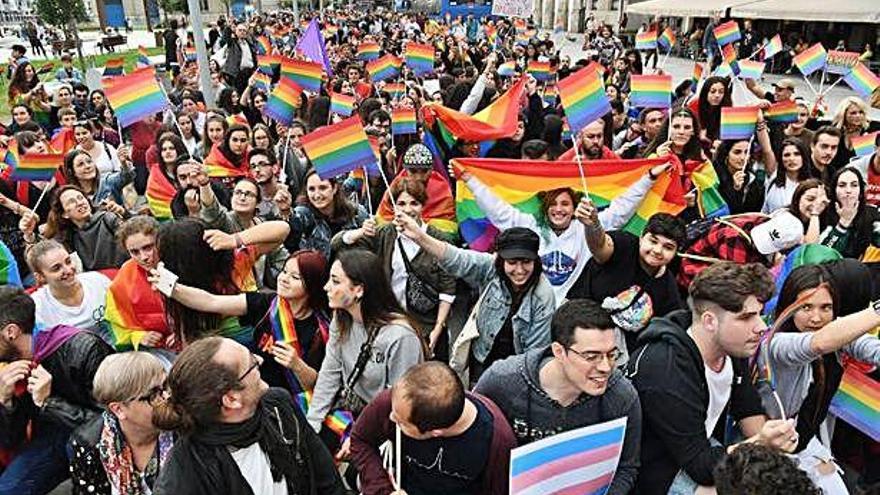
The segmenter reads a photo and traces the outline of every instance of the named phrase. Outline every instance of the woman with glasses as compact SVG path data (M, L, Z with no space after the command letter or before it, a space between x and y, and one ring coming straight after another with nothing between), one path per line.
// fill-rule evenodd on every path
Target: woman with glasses
M151 492L176 438L174 433L161 431L153 425L153 403L160 393L166 374L165 369L159 359L147 352L129 352L107 356L98 368L93 383L93 396L105 409L103 413L73 432L70 442L72 454L70 470L73 494L145 494Z

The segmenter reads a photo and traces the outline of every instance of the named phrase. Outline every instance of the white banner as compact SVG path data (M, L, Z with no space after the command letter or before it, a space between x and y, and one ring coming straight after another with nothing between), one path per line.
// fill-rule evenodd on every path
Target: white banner
M533 9L533 0L493 0L492 14L500 16L515 17L526 19L532 15Z

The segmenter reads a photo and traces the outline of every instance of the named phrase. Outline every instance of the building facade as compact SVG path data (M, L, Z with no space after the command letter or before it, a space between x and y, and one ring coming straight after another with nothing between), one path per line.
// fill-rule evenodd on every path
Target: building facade
M31 0L0 0L0 25L8 27L18 27L25 21L33 18L33 8L31 4Z

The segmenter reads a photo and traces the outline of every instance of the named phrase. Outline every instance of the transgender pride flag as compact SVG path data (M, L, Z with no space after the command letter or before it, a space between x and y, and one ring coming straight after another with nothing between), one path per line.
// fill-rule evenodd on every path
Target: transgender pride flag
M566 432L514 449L511 454L511 472L510 495L581 495L604 494L610 485L619 461L625 434L627 418L623 418Z

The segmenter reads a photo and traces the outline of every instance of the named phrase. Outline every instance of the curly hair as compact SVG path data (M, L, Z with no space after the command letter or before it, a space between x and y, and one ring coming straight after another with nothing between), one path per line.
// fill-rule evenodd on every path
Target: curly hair
M741 444L714 469L717 495L785 495L789 494L808 495L820 495L821 491L812 482L806 472L800 470L789 457L769 447L757 444Z

